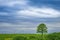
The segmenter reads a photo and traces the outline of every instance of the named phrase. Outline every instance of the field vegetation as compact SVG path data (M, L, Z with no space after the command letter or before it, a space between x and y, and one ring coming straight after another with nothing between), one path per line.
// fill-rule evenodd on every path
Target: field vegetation
M0 40L42 40L42 38L41 34L0 34ZM44 34L44 36L43 40L60 40L60 32L58 33L54 33L48 34Z

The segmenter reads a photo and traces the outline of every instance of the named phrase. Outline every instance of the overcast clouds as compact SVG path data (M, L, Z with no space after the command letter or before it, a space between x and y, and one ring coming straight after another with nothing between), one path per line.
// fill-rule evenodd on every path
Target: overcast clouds
M36 29L38 25L38 24L43 23L45 23L47 25L48 29L48 31L49 33L54 32L60 32L60 4L59 6L60 2L59 0L45 0L47 1L41 0L43 1L39 0L0 0L0 33L36 33Z

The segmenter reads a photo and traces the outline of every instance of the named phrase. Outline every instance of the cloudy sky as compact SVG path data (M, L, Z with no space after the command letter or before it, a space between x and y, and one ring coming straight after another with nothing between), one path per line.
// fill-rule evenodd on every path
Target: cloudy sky
M0 33L36 33L36 29L39 24L44 23L45 23L48 28L48 32L50 33L55 32L60 32L60 1L58 0L0 0Z

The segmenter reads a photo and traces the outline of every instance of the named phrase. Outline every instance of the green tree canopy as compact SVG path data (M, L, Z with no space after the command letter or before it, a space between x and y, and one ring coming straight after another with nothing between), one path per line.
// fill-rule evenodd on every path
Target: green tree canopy
M37 28L37 33L41 33L44 34L42 33L47 33L47 28L45 24L43 23L41 24L39 24Z

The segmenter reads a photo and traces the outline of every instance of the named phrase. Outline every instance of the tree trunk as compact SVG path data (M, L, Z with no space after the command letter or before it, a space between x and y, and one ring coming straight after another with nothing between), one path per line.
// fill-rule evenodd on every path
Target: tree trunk
M43 40L43 31L42 33L42 40Z

